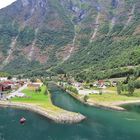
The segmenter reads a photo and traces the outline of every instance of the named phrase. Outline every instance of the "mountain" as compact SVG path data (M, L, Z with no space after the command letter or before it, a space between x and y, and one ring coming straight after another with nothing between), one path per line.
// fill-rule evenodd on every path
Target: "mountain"
M108 70L113 69L113 73L118 68L123 67L127 67L139 65L140 61L140 6L140 0L18 0L11 5L1 10L0 11L0 69L15 74L36 71L36 72L45 71L49 69L56 72L63 70L75 75L78 77L85 77L85 79L98 78L109 76Z

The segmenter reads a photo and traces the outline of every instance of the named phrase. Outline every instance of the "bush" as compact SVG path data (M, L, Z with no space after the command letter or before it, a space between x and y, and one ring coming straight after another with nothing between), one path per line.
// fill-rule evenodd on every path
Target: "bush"
M85 95L83 99L85 103L86 101L87 103L87 101L89 97L86 95Z
M128 89L129 95L133 95L133 94L135 90L135 82L131 80L128 82Z
M140 89L140 80L136 80L138 81L135 81L135 87L136 89Z
M78 91L75 87L69 86L65 88L67 89L67 90L72 92L73 93L78 94Z

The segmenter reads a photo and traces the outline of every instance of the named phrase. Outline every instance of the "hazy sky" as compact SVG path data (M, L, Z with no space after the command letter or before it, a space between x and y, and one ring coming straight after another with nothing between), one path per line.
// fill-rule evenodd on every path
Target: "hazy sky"
M13 2L17 0L0 0L0 9L9 5Z

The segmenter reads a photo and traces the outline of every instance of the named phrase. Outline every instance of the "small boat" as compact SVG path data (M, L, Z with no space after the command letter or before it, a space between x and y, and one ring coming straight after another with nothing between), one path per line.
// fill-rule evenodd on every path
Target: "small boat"
M23 116L20 120L20 124L24 124L26 121L26 120Z

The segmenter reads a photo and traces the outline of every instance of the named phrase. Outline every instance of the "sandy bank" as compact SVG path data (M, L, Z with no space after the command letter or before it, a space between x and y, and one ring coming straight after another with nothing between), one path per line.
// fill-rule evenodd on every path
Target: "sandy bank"
M128 101L119 101L111 104L117 106L128 104L131 104L140 103L140 100L132 100Z
M126 101L120 101L112 103L97 103L92 101L92 103L90 100L86 103L90 105L95 105L101 107L105 107L103 108L114 110L121 111L125 111L127 110L122 107L121 106L121 105L130 104L140 103L140 100L136 100Z
M57 123L76 123L80 122L86 118L82 115L78 113L75 113L63 110L64 109L59 109L59 111L49 110L50 109L45 109L36 105L25 103L17 103L5 101L0 101L0 106L3 107L10 107L14 108L23 109L27 110L32 111L41 115L50 119L51 120L55 121Z

